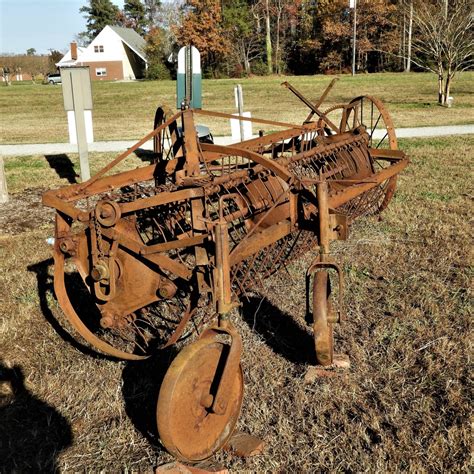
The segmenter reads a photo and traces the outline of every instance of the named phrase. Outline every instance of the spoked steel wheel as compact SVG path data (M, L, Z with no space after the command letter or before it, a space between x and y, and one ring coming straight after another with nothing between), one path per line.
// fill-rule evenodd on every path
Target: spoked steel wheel
M157 156L158 162L164 159L168 159L168 154L173 144L176 140L178 135L176 122L173 122L170 126L160 131L153 138L153 151ZM156 111L154 121L154 129L159 127L172 117L173 113L167 106L159 106Z
M352 118L354 124L365 126L369 137L369 148L378 149L385 149L398 150L398 145L393 122L388 112L382 102L377 98L370 96L361 96L352 100L349 104L353 107L349 116L349 122ZM378 212L382 212L387 207L395 192L397 180L397 174L379 186L383 191L382 195L379 200L378 208ZM390 162L382 158L373 157L374 171L378 171L390 166Z

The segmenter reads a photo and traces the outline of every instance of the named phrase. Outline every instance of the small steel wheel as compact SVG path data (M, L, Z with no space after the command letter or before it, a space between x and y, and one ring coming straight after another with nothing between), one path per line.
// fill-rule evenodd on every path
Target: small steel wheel
M317 365L328 366L332 364L334 356L333 343L333 323L328 322L328 318L331 314L332 310L330 298L330 281L327 271L319 271L314 275L313 286L313 326Z
M230 346L214 339L205 338L197 341L184 348L173 361L166 374L160 390L157 406L157 420L158 430L162 443L169 452L179 459L192 463L207 459L224 446L231 436L239 417L243 395L243 377L241 368L237 371L226 410L220 416L210 409L225 363Z

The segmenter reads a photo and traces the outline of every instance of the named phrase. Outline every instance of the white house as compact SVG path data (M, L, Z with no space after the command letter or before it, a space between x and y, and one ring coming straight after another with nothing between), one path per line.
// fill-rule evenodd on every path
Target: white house
M86 48L77 47L75 43L71 43L71 50L55 65L59 67L78 66L90 66L91 80L132 80L144 77L147 66L146 56L144 52L146 43L144 39L132 29L114 26L106 26Z

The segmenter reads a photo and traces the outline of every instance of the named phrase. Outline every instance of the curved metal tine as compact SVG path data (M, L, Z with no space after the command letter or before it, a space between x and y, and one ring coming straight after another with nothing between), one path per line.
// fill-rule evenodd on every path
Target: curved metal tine
M144 353L146 353L146 350L135 340L137 339L133 339L127 336L123 330L117 330L115 333L116 335L120 337L124 340L129 342L135 345Z
M137 332L140 336L144 343L145 343L146 347L149 345L147 339L141 330L137 325L135 321L132 321L132 324L135 328Z

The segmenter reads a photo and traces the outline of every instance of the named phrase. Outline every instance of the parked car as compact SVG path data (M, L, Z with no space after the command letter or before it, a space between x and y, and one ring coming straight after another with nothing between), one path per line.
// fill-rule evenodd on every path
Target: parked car
M48 74L46 79L48 83L53 85L56 84L61 84L61 75L57 73L53 73L55 74Z

